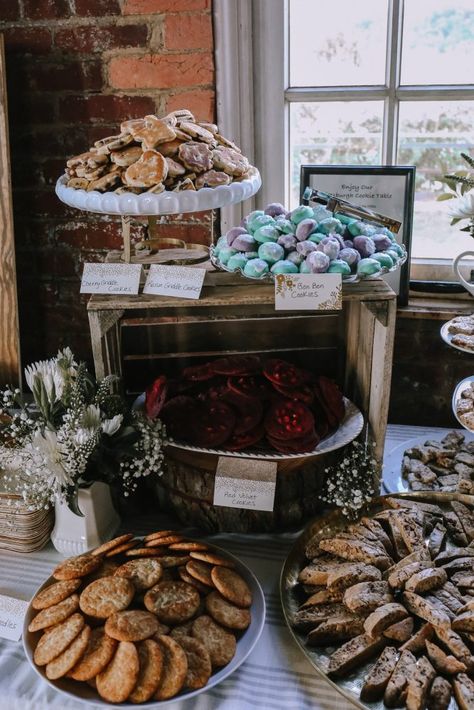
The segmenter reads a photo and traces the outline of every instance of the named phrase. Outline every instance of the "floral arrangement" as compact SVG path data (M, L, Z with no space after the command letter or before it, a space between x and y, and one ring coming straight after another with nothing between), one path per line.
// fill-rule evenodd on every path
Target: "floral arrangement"
M144 413L130 410L120 395L112 391L118 377L109 376L98 382L89 373L84 363L77 363L70 349L66 348L51 359L34 363L25 369L25 379L33 395L33 402L28 402L18 389L8 387L0 392L0 467L3 471L2 480L9 491L20 495L30 510L50 507L57 501L66 502L72 511L81 515L77 502L78 488L90 486L94 481L103 481L116 487L121 495L127 497L135 490L141 477L161 473L164 430L159 419L152 420Z
M351 519L356 518L363 507L372 500L375 494L375 488L374 483L377 477L379 464L370 451L372 444L353 441L346 451L343 460L336 465L325 469L326 477L324 487L320 498L323 502L340 508L344 516Z
M450 205L449 213L452 219L451 224L452 226L465 219L469 219L469 224L461 228L461 231L469 232L470 236L474 237L474 192L470 192L474 187L474 158L464 153L460 153L463 159L472 170L462 170L445 176L445 180L450 191L442 193L437 200L454 200Z

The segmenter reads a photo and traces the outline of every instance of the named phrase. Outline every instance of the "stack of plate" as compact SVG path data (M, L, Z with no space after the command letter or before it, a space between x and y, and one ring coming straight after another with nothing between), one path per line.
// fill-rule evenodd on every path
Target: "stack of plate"
M22 501L20 496L0 491L0 549L5 549L17 552L31 552L41 549L49 540L53 522L53 512L49 510L29 511Z

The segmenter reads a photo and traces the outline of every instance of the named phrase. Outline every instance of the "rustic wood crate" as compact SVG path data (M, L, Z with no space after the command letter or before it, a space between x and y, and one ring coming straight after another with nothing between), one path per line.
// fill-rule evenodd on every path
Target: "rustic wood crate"
M88 308L93 353L97 378L112 373L122 374L129 393L140 392L153 378L162 373L171 375L186 365L199 363L215 356L245 352L254 352L285 357L312 370L336 378L346 395L358 405L366 419L377 457L382 458L389 402L396 307L396 296L383 280L343 285L343 311L318 313L298 312L275 312L274 307L274 289L272 284L250 283L230 274L208 272L200 300L192 300L151 296L91 296ZM249 511L230 511L226 522L212 508L212 480L216 462L183 459L175 450L168 480L168 499L181 495L183 503L182 518L189 522L207 521L207 527L217 529L268 529L297 522L315 510L313 504L302 500L320 484L322 460L312 459L310 470L303 460L299 467L281 467L282 474L277 481L276 501L281 500L281 509L272 513L260 513L256 522ZM288 501L288 489L294 492L295 501ZM194 464L197 479L191 482ZM176 500L172 500L173 507L180 508ZM207 514L200 517L204 507Z

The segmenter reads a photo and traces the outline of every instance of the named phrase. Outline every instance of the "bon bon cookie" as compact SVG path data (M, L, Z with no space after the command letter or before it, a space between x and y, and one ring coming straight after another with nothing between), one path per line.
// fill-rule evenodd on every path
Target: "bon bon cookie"
M86 625L67 648L53 660L47 664L45 669L46 675L49 679L57 679L66 675L81 658L85 652L90 638L91 632L90 627Z
M191 559L186 565L186 571L193 577L206 586L214 588L214 583L212 579L211 572L212 568L207 564L197 560Z
M166 161L162 154L154 150L146 150L139 159L127 168L123 176L123 181L126 185L134 187L151 187L162 182L166 179L168 168Z
M114 655L111 661L106 668L102 672L98 674L96 680L98 693L104 699L110 702L115 703L124 702L131 694L137 682L139 674L139 661L138 652L134 644L130 642L120 642Z
M211 577L215 586L224 598L239 607L250 607L252 602L252 593L246 582L235 571L222 566L214 566L211 571Z
M159 625L158 619L155 615L148 611L138 609L114 613L108 618L105 624L105 632L111 637L119 641L128 641L132 642L141 641L151 637L158 631Z
M162 672L163 664L163 654L158 643L150 638L139 643L137 646L139 662L139 672L136 684L128 700L134 703L141 703L150 700L158 688Z
M89 639L87 647L81 659L72 668L67 675L77 681L87 681L94 677L99 673L108 665L112 658L118 645L117 641L109 636L105 632L104 627L100 627L92 630Z
M190 551L190 557L213 566L222 566L230 568L234 568L235 567L234 563L230 560L226 558L212 552L202 551Z
M79 613L75 613L65 621L53 627L49 630L45 632L39 640L34 652L34 661L38 666L46 665L63 652L82 630L85 624L84 617Z
M178 642L186 654L188 667L184 685L191 690L202 688L206 685L212 672L212 667L210 655L206 648L201 642L194 638L187 636L183 636Z
M187 583L179 581L170 581L159 583L145 594L144 601L145 607L156 615L160 621L166 624L176 624L184 622L191 618L195 614L199 607L200 603L200 596L196 589Z
M205 172L209 170L213 167L213 163L211 150L207 144L192 141L187 143L183 143L178 150L179 159L185 166L187 168L197 173Z
M233 634L216 624L210 616L204 615L199 617L194 621L192 630L194 638L201 642L207 649L210 655L211 660L213 667L221 667L227 665L232 659L235 654L236 648L236 640Z
M37 610L41 610L56 605L74 593L78 589L81 584L82 579L71 579L54 583L50 585L36 594L31 603L32 607Z
M162 576L163 568L157 559L149 559L143 558L141 559L131 560L125 563L115 571L114 576L124 577L129 579L137 590L141 591L149 589L159 582Z
M244 630L249 626L251 619L251 615L249 610L238 607L232 604L222 597L217 591L213 591L205 599L206 610L216 622L228 628L239 630Z
M162 636L157 640L163 655L163 664L161 678L156 692L154 696L155 700L165 700L175 696L183 688L187 674L187 657L184 651L181 647L175 640L168 636Z
M52 576L58 580L70 580L84 577L91 573L99 567L101 563L101 558L88 553L67 559L66 559L57 566L53 572Z
M79 606L79 598L78 594L73 594L57 604L41 610L34 618L28 626L28 631L35 632L60 623L65 620L78 610Z
M127 578L115 577L104 577L89 584L82 592L80 596L80 607L83 612L92 617L97 618L106 618L117 611L121 611L127 608L132 601L135 591L133 584Z
M104 543L90 552L95 556L100 555L98 556L104 555L110 551L130 541L134 537L133 534L128 533L117 537Z

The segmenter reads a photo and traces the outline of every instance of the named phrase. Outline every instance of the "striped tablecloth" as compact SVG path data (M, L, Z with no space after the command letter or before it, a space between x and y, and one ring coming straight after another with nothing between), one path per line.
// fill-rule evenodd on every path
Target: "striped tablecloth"
M316 675L312 667L295 643L285 625L279 601L279 580L282 563L298 534L262 535L218 534L208 539L235 555L255 573L264 590L267 607L266 623L261 638L252 653L240 668L220 684L190 701L175 702L169 706L171 710L249 710L347 710L353 706ZM53 690L37 676L26 660L21 643L0 640L0 710L44 710L48 708L59 710L79 710L86 705L69 700ZM0 593L28 600L61 558L49 545L41 552L24 555L0 550ZM390 426L387 434L386 453L401 442L417 436L437 437L447 431L433 428ZM157 521L147 520L131 526L137 534L146 534L157 527ZM91 710L99 706L88 704Z

